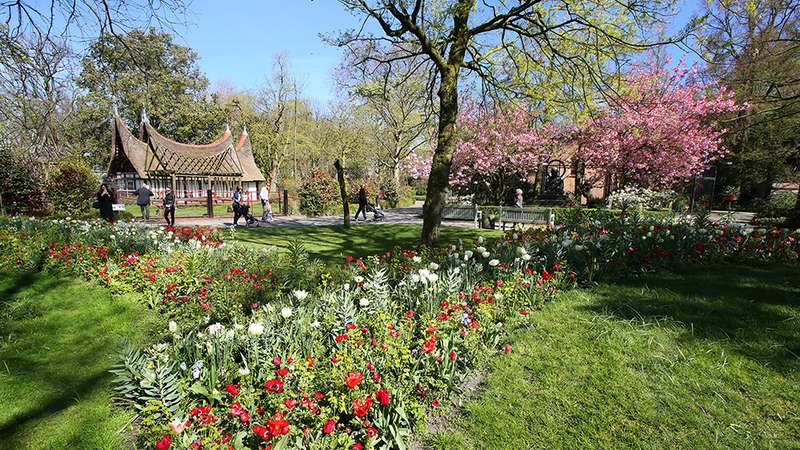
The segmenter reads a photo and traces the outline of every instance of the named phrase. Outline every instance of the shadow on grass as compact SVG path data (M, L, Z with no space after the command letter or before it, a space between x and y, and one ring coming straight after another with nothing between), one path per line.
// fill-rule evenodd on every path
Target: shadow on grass
M255 246L275 246L280 249L286 249L290 242L297 240L301 241L312 255L321 259L327 263L339 263L343 257L348 255L356 257L380 254L397 247L406 249L419 246L421 225L383 224L385 225L356 225L346 228L340 225L334 226L257 228L246 228L236 231L236 241ZM496 232L454 227L442 227L441 246L455 243L460 239L466 241L475 239L480 235L500 235Z
M626 320L650 320L667 318L681 323L685 330L681 337L684 342L694 339L714 340L724 347L784 374L800 369L800 284L798 280L799 266L756 267L732 265L712 268L698 267L619 280L599 287L595 292L597 300L586 307L593 312L611 315Z

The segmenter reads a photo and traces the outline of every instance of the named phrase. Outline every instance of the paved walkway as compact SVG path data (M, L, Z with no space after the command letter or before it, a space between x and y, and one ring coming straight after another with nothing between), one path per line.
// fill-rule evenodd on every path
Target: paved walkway
M384 210L385 218L379 221L374 221L372 212L367 214L368 221L351 221L351 225L361 226L366 225L395 224L422 224L422 202L417 202L414 206ZM273 222L258 222L250 227L262 227L266 228L281 227L326 226L343 225L344 221L342 216L307 217L302 215L293 215L287 216L275 215ZM233 218L231 214L212 218L201 217L197 218L176 218L176 225L181 226L197 225L219 227L228 227L233 225ZM465 221L446 221L446 226L474 227L474 223ZM254 216L259 219L260 213L260 207L257 207ZM245 221L242 217L239 222L240 227L245 225Z

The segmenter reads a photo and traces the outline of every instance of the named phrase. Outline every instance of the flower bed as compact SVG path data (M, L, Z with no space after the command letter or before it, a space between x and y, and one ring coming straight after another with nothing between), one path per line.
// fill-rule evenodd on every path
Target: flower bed
M593 280L605 274L645 270L677 264L731 258L771 261L797 261L800 250L797 232L736 227L701 227L651 218L611 217L574 223L556 230L533 230L489 242L478 241L444 249L396 249L370 257L347 257L338 268L326 268L310 258L301 245L293 244L286 255L221 243L219 232L208 229L152 230L123 224L116 227L89 222L16 220L0 223L0 265L75 273L115 290L140 292L144 301L162 313L164 332L145 348L124 348L114 367L114 387L127 406L138 412L137 435L141 446L160 448L333 448L408 447L413 431L423 423L427 409L435 408L460 385L469 372L484 365L490 354L511 350L506 340L509 330L525 324L529 313L581 280Z

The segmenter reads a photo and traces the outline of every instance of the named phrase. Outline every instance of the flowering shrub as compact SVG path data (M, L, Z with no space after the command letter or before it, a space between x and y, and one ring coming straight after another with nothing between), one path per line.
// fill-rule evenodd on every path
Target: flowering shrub
M670 208L674 199L676 198L676 193L672 191L656 191L642 187L630 186L629 185L610 194L607 200L609 208L618 208L623 210L634 209L661 209Z
M316 216L326 214L332 210L339 196L337 182L326 172L317 169L312 172L309 177L304 179L298 191L300 198L300 211L305 214L312 216Z
M726 226L698 228L689 223L630 215L586 219L555 230L533 230L441 249L393 249L375 256L347 256L335 273L324 273L298 244L292 244L287 255L222 243L212 229L153 230L122 224L116 227L87 222L15 220L0 223L0 266L28 266L27 258L40 261L43 269L72 272L115 289L138 292L163 318L163 333L143 348L125 347L113 367L113 387L126 405L138 413L139 445L151 448L363 448L408 446L412 431L422 425L426 410L439 407L471 371L484 365L491 354L513 351L506 340L510 330L525 325L531 313L581 280L594 280L601 274L645 270L686 262L733 258L766 261L798 261L800 233L786 230Z

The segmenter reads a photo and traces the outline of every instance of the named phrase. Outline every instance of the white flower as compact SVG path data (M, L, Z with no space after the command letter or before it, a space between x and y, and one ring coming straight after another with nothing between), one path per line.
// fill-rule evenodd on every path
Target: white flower
M461 270L460 271L460 267L457 267L453 269L453 273L457 275L459 274Z
M283 307L280 312L281 316L287 319L291 317L293 314L293 309L290 307Z
M584 246L580 245L577 245L574 247L576 251L580 251L584 250Z
M412 282L412 283L416 283L420 281L420 277L418 274L414 273L415 274L411 274L410 278Z
M430 270L434 271L439 269L439 265L437 263L433 262L431 262L428 267L430 268Z
M479 236L477 240L477 241L479 241L477 242L482 244L484 242L484 238L483 236Z
M177 330L177 323L174 321L169 321L168 326L168 328L171 333L175 333Z
M519 238L518 232L517 234L516 232L512 234L513 241L514 240L518 240Z
M297 300L302 301L306 299L308 295L308 292L304 290L294 290L292 293Z
M473 257L473 252L469 250L466 250L464 253L464 259L467 260Z
M246 376L250 374L250 372L248 368L247 367L243 367L238 370L239 375L244 376Z
M482 254L482 255L484 258L488 258L490 255L491 254L487 251L484 251Z
M498 265L499 264L499 260L495 259L493 259L488 262L489 266L494 267Z
M361 276L355 276L354 279L355 283L359 284L363 282L364 280L365 279Z
M427 276L429 282L434 283L437 281L438 281L439 277L437 274L433 273L432 273Z
M309 325L313 328L319 328L321 325L321 323L317 320L315 320Z
M420 263L422 261L421 257L417 256L414 256L412 259L413 262L416 263Z
M361 298L359 301L359 305L363 307L365 307L369 305L370 303L370 301L366 298Z
M522 259L525 261L529 261L531 258L532 257L528 254L524 254L523 256L522 254Z
M213 335L224 329L223 325L219 323L214 323L208 327L208 331L209 335Z
M345 283L343 286L343 288L345 291L349 291L351 286L350 285L349 283Z
M484 253L486 250L486 248L482 246L480 246L476 248L476 251L479 253Z
M263 324L259 323L251 323L248 327L248 332L250 335L257 336L263 334L264 330L264 328Z

